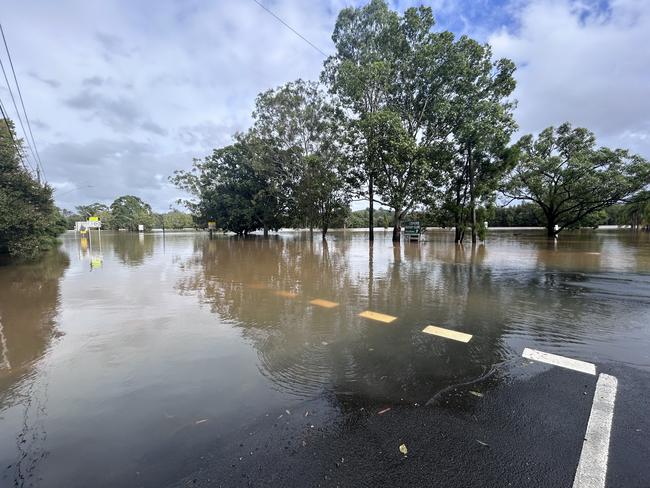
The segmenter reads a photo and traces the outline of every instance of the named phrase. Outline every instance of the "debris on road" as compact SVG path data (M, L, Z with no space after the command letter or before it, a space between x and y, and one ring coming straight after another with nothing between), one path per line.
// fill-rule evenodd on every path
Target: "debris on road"
M399 447L399 451L405 456L407 456L408 452L408 450L405 444L401 444Z
M470 391L469 393L475 396L479 397L483 397L484 395L485 394L475 391Z
M389 407L383 409L378 412L378 415L381 415L391 410L391 408Z

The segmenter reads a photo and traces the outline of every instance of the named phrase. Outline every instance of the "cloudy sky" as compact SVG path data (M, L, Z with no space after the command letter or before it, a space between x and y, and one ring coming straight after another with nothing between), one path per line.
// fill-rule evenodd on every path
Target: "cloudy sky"
M152 204L155 210L164 211L181 195L166 179L177 169L189 169L193 158L208 155L212 148L228 143L233 132L247 128L255 97L258 92L298 78L317 79L325 58L251 0L117 0L100 2L84 0L0 0L0 14L47 179L56 190L57 204L67 208L94 201L111 202L117 195L136 194ZM650 159L650 0L426 0L421 1L391 1L395 10L422 3L432 6L439 27L492 43L495 55L509 57L517 63L517 118L523 134L566 121L593 129L602 144L630 148ZM357 0L259 0L328 54L334 49L330 37L339 10ZM15 115L4 80L0 77L0 99L15 119Z

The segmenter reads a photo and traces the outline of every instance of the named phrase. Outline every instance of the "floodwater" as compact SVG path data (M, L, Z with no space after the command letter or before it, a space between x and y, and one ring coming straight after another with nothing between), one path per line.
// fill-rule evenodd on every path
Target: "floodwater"
M0 486L162 486L188 475L193 461L216 443L236 435L252 423L294 414L298 405L314 404L313 423L327 423L353 405L377 406L425 402L446 387L478 378L521 354L525 346L601 364L616 363L650 373L650 234L621 231L587 231L563 234L557 242L548 242L540 231L493 231L484 245L455 246L451 232L430 231L425 242L393 246L389 233L379 232L371 247L364 232L333 233L325 244L302 233L246 239L192 233L139 235L120 233L93 234L92 243L67 233L60 249L36 264L0 266ZM463 343L421 333L428 324L474 335L470 343ZM359 317L366 310L398 317L391 324Z

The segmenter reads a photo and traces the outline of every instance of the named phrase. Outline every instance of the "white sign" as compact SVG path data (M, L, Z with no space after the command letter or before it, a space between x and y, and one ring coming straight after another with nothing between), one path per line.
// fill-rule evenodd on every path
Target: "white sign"
M101 221L77 221L75 224L75 231L79 232L79 231L91 229L100 229L101 227Z

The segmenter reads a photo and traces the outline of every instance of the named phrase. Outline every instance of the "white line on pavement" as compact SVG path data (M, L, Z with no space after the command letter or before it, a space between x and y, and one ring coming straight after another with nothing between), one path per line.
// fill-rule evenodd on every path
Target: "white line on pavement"
M8 349L6 341L4 334L3 327L1 320L0 321L0 345L2 348L2 360L0 363L0 369L11 369L11 365L8 358Z
M600 374L597 382L596 389L580 458L574 481L573 488L604 488L606 483L610 435L611 431L617 387L617 378L606 374Z
M561 356L530 349L529 348L525 348L522 354L523 357L532 360L546 363L565 368L593 375L596 375L596 368L594 364Z

